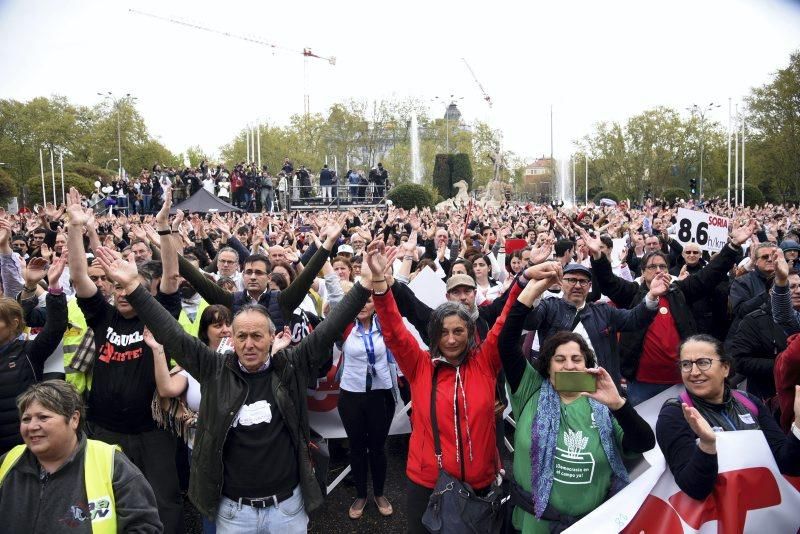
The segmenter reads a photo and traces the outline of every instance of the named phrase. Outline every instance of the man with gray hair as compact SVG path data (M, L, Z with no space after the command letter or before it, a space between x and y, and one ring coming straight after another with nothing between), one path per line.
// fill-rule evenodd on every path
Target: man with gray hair
M729 295L729 306L733 319L729 332L729 336L737 331L739 322L748 314L758 309L767 302L775 273L775 252L779 250L773 242L761 242L752 250L751 263L752 268L751 272L737 278L732 282Z

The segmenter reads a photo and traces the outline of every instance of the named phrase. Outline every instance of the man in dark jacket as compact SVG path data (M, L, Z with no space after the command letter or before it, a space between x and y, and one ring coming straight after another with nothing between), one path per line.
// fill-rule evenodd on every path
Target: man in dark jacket
M329 316L297 346L289 348L290 335L287 330L277 334L266 310L259 305L247 305L235 316L232 327L234 350L221 357L196 338L185 333L181 326L139 285L135 265L113 257L107 250L101 249L98 255L108 275L123 287L128 300L159 342L163 343L167 355L174 359L204 386L201 407L203 422L198 428L193 451L189 494L192 501L205 516L216 517L218 527L229 531L252 532L262 525L274 532L304 531L308 521L307 514L322 505L323 495L315 477L308 445L310 439L305 391L314 382L333 344L366 303L371 293L359 284L355 285Z
M326 163L320 171L319 179L322 201L332 200L333 172L329 169Z
M661 278L653 280L643 301L629 309L619 309L604 303L596 303L586 302L592 279L591 269L577 263L570 263L564 269L561 284L563 298L541 299L532 309L525 322L524 330L537 331L540 340L544 340L559 331L569 331L580 333L597 355L598 363L607 370L619 388L621 380L619 357L616 340L618 332L626 332L646 329L655 317L659 298L667 292L669 285L668 281Z
M706 260L702 258L702 252L700 246L695 243L687 243L683 248L681 255L684 263L676 265L670 269L670 274L678 279L682 279L689 275L696 274L708 264ZM712 298L698 300L691 304L691 311L696 324L698 333L711 334L715 333L715 327L713 313L713 305Z
M735 361L735 371L747 378L747 392L757 396L765 402L775 395L774 366L777 355L787 347L787 336L783 329L773 321L770 302L766 302L758 309L745 316L740 322L736 331L732 332L725 344L725 353ZM795 276L794 283L800 283L800 277Z
M730 241L712 260L709 265L695 274L672 283L667 294L659 298L659 311L649 328L621 334L620 341L621 374L628 379L628 398L635 405L654 396L671 386L682 382L677 363L677 352L680 341L696 333L697 328L689 306L697 300L710 297L715 287L722 281L741 254L741 244L747 241L755 229L754 220L750 225L736 229L730 235ZM580 230L592 254L592 267L602 293L606 295L620 308L630 308L638 304L645 296L652 281L657 277L668 274L669 264L667 256L661 250L646 253L642 260L642 283L627 281L613 274L608 259L601 254L601 241Z
M729 299L729 305L733 321L729 332L729 336L736 332L739 323L743 317L759 308L768 301L768 292L771 286L775 271L774 253L779 249L772 243L764 242L757 245L754 252L755 267L753 271L737 278L731 284Z

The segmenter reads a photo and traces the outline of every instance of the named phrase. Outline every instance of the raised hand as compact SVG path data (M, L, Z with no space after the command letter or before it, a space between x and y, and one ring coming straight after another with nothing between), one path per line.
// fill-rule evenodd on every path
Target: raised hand
M621 408L625 401L620 395L617 388L608 372L602 367L588 368L585 370L596 377L596 390L594 393L584 392L581 395L592 398L614 410Z
M138 287L139 283L139 277L138 272L133 253L129 254L127 261L121 258L117 258L111 250L101 246L96 252L98 261L108 277L125 289L126 293L130 293Z
M560 282L563 272L562 265L558 262L546 262L526 268L523 275L529 280L549 280L551 284L556 281Z
M772 256L775 266L775 281L777 285L784 286L788 283L789 266L781 249L777 249L773 251Z
M402 250L405 255L413 256L415 254L417 246L418 234L416 230L412 230L407 241L401 245Z
M278 352L288 347L291 343L292 337L291 332L288 326L285 326L283 330L277 333L273 339L270 356L274 356Z
M160 228L164 230L169 229L169 214L172 204L172 187L167 187L162 194L163 200L161 208L156 216L156 221Z
M387 265L387 258L384 252L385 248L384 242L380 239L378 239L371 242L366 251L365 260L367 261L373 280L379 280L383 279L383 273Z
M739 227L729 233L731 241L734 245L740 246L750 238L758 228L758 223L755 219L751 219L749 223Z
M41 257L49 261L53 255L53 252L51 248L46 243L42 243L40 247L40 253Z
M48 261L42 257L39 257L31 259L23 273L23 277L25 281L25 286L32 287L39 283L44 278L47 273Z
M650 282L649 289L649 296L653 299L657 299L664 295L668 292L671 281L670 275L666 273L660 273Z
M67 207L66 209L69 216L69 225L82 226L87 224L89 220L89 216L81 205L80 193L73 187L71 186L67 200Z
M67 264L68 260L68 251L65 246L61 256L55 259L51 265L47 273L49 287L53 289L61 289L60 279Z
M700 441L699 447L705 452L709 454L716 454L716 435L709 424L696 408L690 407L685 403L682 403L682 409L684 417L692 430L698 437Z
M553 248L553 242L547 237L543 242L540 247L532 249L529 259L529 263L535 265L540 264L545 261L551 256Z
M152 333L149 328L145 327L143 333L143 338L146 344L155 352L160 348L162 348L162 345L156 341Z
M576 228L580 236L584 241L593 258L596 260L600 259L601 255L601 248L602 243L598 237L593 237L583 228L579 226L575 225L575 229Z
M320 234L325 236L324 247L330 250L338 238L346 222L346 214L344 213L338 215L335 219L329 219Z

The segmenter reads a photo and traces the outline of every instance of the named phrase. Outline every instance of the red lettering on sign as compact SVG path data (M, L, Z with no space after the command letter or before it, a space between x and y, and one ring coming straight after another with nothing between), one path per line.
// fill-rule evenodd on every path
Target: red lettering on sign
M343 364L343 358L340 358L339 363L331 367L325 378L319 380L316 390L308 393L307 398L308 410L316 412L328 412L337 408L338 404L339 388L339 382L335 380L339 365ZM321 394L325 395L321 399L316 396Z
M723 227L727 228L728 224L728 223L727 219L719 217L713 216L709 216L709 225L712 226Z
M698 530L703 524L714 520L718 521L718 532L724 533L733 532L743 532L748 511L779 505L781 501L780 491L774 476L770 470L764 467L757 467L730 471L719 474L712 494L702 501L695 500L680 491L668 499L686 523Z

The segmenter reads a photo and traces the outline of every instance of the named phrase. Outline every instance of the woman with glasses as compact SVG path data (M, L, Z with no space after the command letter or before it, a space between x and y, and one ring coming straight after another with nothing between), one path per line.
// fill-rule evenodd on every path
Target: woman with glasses
M667 401L661 410L656 427L657 440L678 486L690 497L701 500L710 495L716 483L718 472L716 437L718 432L744 430L762 430L781 473L794 476L800 475L800 387L795 388L794 410L796 415L789 434L784 434L768 408L756 397L729 387L727 379L732 370L732 361L724 352L722 344L711 336L701 334L689 337L680 345L678 365L686 391L679 398Z

